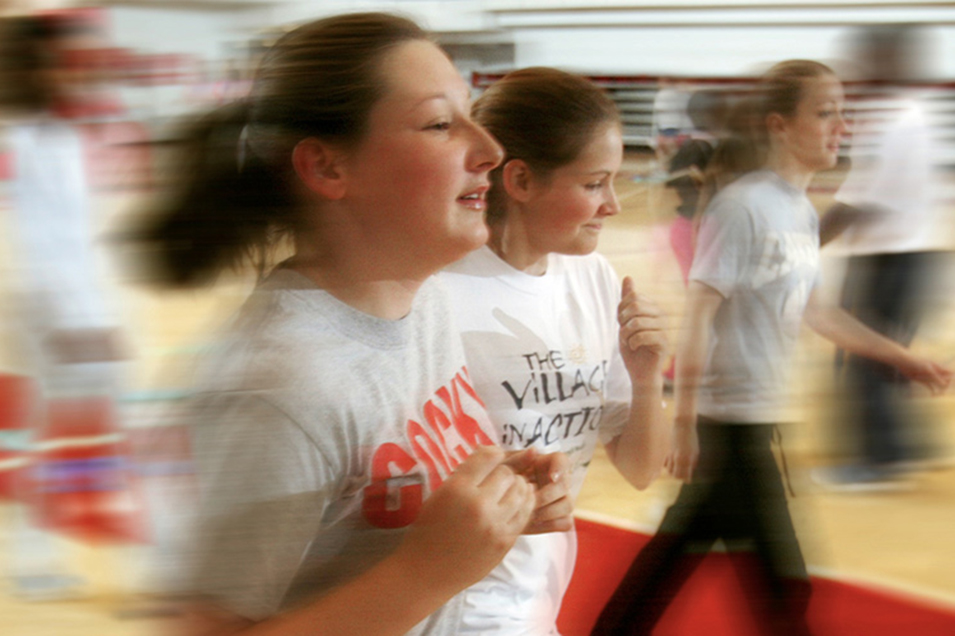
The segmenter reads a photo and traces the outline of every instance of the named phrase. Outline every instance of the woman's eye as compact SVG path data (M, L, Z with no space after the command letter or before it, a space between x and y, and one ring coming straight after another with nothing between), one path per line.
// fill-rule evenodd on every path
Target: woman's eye
M445 131L450 129L451 123L448 121L440 121L427 126L426 130L432 130Z
M603 187L603 182L595 182L593 183L589 183L585 185L586 189L591 190L597 190Z

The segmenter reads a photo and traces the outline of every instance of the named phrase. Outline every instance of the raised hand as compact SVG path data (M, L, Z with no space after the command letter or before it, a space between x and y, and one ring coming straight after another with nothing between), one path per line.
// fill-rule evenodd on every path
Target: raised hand
M427 500L396 554L415 574L451 590L462 589L486 576L501 560L527 526L536 505L535 489L527 479L505 463L506 456L503 450L491 446L478 448Z
M666 326L663 314L653 301L635 291L632 279L628 276L623 279L621 300L618 307L619 339L621 354L632 379L646 378L660 373L668 352L668 342L665 331Z
M570 459L563 453L557 452L536 456L526 474L535 486L536 506L524 534L539 534L558 531L566 531L573 528L573 502L570 495Z

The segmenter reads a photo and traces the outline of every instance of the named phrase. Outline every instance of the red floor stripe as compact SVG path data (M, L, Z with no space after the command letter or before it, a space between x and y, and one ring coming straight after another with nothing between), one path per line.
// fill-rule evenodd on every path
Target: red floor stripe
M828 579L813 577L813 598L809 612L810 624L816 636L843 636L861 634L868 636L896 636L900 634L923 636L952 636L955 632L955 613L880 591ZM579 552L577 565L558 623L562 636L586 636L600 611L635 556L648 540L648 536L594 522L578 519ZM665 614L654 633L658 636L681 636L701 634L708 636L758 636L756 625L729 560L722 554L710 554Z

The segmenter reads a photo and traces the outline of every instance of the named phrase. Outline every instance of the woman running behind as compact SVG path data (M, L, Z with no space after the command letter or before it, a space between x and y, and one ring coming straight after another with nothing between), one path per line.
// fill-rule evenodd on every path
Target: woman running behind
M629 277L621 284L606 259L594 252L603 223L620 210L613 186L623 155L620 117L611 99L595 85L580 77L554 69L534 68L513 72L489 88L474 105L473 115L505 148L505 160L491 175L493 185L488 199L489 243L441 274L451 289L472 381L487 406L503 447L566 454L570 464L552 465L575 498L600 439L617 468L636 488L645 488L659 471L668 448L669 434L662 407L662 366L667 351L663 320L655 304L636 292ZM467 591L462 634L557 634L555 621L576 560L576 534L568 523L563 532L521 537L499 567ZM538 511L539 522L562 517L561 501Z

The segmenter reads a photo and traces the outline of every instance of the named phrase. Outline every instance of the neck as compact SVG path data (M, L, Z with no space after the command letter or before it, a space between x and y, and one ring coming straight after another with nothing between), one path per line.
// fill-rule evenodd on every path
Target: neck
M790 155L781 153L770 153L765 167L774 172L786 181L801 191L806 191L816 171L809 169Z
M530 234L527 227L521 222L522 217L518 210L508 209L504 219L490 224L490 237L488 243L489 248L510 266L529 275L540 276L545 274L547 269L548 253L535 249L530 239Z
M377 265L374 259L359 251L336 250L330 246L317 247L310 243L297 246L295 256L286 263L287 267L307 277L319 287L346 304L365 313L382 319L397 320L407 315L411 310L415 295L429 274L403 277L394 273L396 269Z

